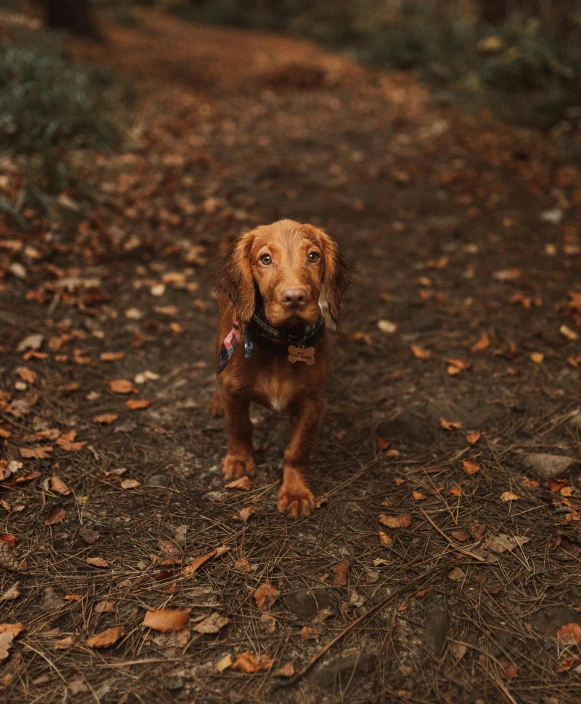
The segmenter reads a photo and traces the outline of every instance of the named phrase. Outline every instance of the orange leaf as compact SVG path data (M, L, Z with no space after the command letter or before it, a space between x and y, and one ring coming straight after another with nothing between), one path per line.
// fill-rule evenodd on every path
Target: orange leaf
M332 568L332 571L335 575L332 586L338 587L346 585L348 580L348 573L350 566L350 560L343 559L339 564Z
M125 357L125 352L104 352L100 354L100 360L109 362L121 360Z
M45 447L29 448L19 448L19 452L21 457L25 458L44 459L48 459L49 453L53 451L53 446L43 446Z
M120 394L137 393L137 389L131 381L123 379L115 379L117 380L110 381L109 385L112 391Z
M388 516L384 514L379 514L378 520L384 525L390 528L404 528L408 527L411 523L411 519L409 515L404 513L397 516Z
M568 480L566 479L557 479L551 478L547 480L547 485L551 492L555 493L558 492L567 484Z
M55 492L62 495L69 495L71 492L63 480L62 480L56 475L51 476L51 489Z
M378 446L380 450L385 451L390 448L390 443L386 442L382 437L376 434L375 438Z
M191 563L185 567L182 571L183 576L190 576L194 574L200 566L204 564L207 561L215 556L220 556L230 549L224 545L206 554L193 559Z
M93 422L97 423L106 424L110 424L118 419L118 415L110 413L111 414L105 414L97 416L93 418Z
M461 429L462 427L461 423L460 422L448 421L441 417L440 420L440 426L445 430Z
M461 490L459 487L453 487L449 489L449 493L454 496L460 496L462 495L462 491Z
M124 634L124 628L116 626L107 629L100 633L93 636L86 641L88 647L95 648L105 648L109 647L119 640Z
M422 501L426 499L426 496L420 492L415 490L412 491L412 496L415 501Z
M0 623L0 633L11 633L15 637L20 633L26 630L26 628L22 623L18 622L19 623Z
M0 534L0 541L6 543L9 547L13 547L16 542L16 538L17 537L12 534L7 533L4 533Z
M148 408L152 405L152 401L148 400L140 399L129 399L126 403L127 407L132 410L140 410Z
M252 655L249 651L245 651L238 654L232 668L247 674L252 674L256 672L270 669L271 665L273 664L274 660L262 653L259 657Z
M269 580L267 580L255 590L253 596L259 609L264 610L266 606L271 606L276 600L280 594L280 591L273 586Z
M250 490L252 487L252 482L248 476L245 475L241 477L232 481L225 485L225 488L230 489L236 489L246 491Z
M475 462L471 460L464 460L462 463L463 470L470 475L477 473L481 470L480 466Z
M567 671L571 669L573 665L577 662L577 657L572 657L570 658L566 658L561 661L558 666L556 670L557 673Z
M22 380L31 384L35 384L34 383L37 377L36 373L26 367L17 367L16 372Z
M98 567L102 567L104 568L109 566L109 562L103 558L97 557L90 557L86 559L87 564Z
M481 431L470 432L466 437L466 439L469 444L473 445L477 443L481 437Z
M471 346L471 352L477 352L485 350L490 346L490 340L488 334L485 332L483 332L479 340Z
M557 637L560 643L565 646L575 645L581 643L581 626L575 622L571 622L561 627L557 632Z
M190 618L190 609L161 609L146 612L142 625L163 633L178 631L182 629Z
M414 356L419 359L426 360L430 358L432 353L428 350L416 345L411 345L411 350Z
M63 522L66 516L65 510L61 508L55 507L50 511L48 516L44 523L45 526L49 526L58 524Z

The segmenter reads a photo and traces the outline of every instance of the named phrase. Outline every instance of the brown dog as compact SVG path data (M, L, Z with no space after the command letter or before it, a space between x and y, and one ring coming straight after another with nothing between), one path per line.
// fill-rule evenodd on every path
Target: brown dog
M308 516L315 503L308 482L309 459L322 406L322 389L328 370L328 341L319 298L324 281L330 316L339 325L352 276L333 239L315 226L283 219L268 226L261 226L239 238L222 259L218 275L220 320L216 346L216 357L218 389L211 404L215 416L224 413L228 435L227 453L223 462L223 470L227 480L254 474L253 426L249 418L249 403L255 402L272 409L290 413L291 440L284 453L283 481L278 498L278 510L292 517Z

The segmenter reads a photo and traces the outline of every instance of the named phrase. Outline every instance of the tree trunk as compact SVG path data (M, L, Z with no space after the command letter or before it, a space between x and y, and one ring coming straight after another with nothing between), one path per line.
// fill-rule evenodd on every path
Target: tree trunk
M97 23L94 18L91 6L88 0L45 0L45 20L46 26L52 29L64 29L84 37L99 41L104 41L104 36Z

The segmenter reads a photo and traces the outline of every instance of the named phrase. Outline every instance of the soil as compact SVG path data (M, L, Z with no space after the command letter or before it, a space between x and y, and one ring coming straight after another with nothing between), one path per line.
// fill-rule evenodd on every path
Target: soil
M50 220L27 210L30 231L23 235L7 218L1 228L0 271L3 472L16 468L0 485L0 531L26 569L0 571L0 597L18 582L19 597L0 601L0 622L24 624L0 670L3 702L327 702L574 703L581 699L580 647L559 628L579 620L581 541L579 503L581 319L580 174L540 135L436 105L411 76L362 68L307 42L281 36L197 26L143 10L135 28L109 26L106 48L71 41L70 51L80 60L104 63L135 82L140 95L124 149L114 154L75 155L85 175L82 193L64 193L59 200L69 218ZM249 491L226 489L219 469L226 445L222 425L206 408L215 388L212 352L217 312L213 277L216 254L241 231L285 217L321 226L334 236L359 277L342 332L332 331L332 366L312 469L312 486L321 506L309 519L290 521L275 510L288 419L255 408L259 470ZM146 610L191 608L190 621L174 636L142 626ZM254 674L215 665L248 651L267 665ZM213 635L194 631L199 622L216 611L229 622ZM124 632L107 648L89 647L87 640L113 626ZM227 548L187 575L181 569L224 544ZM263 603L253 595L267 581L281 593ZM46 459L25 458L21 450L49 446ZM131 381L130 394L112 391L111 380ZM127 399L152 401L146 409L129 409ZM238 513L247 506L255 511L245 522Z

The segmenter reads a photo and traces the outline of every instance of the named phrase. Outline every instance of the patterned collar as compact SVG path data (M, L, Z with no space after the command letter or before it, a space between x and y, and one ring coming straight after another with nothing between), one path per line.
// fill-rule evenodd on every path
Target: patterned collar
M244 345L244 356L247 360L252 357L256 344L265 343L275 355L288 355L288 346L293 345L297 346L314 345L317 341L325 323L322 307L319 305L321 313L315 324L298 326L294 328L275 328L268 323L264 316L264 311L255 311L252 320L246 327ZM222 343L219 355L218 374L224 370L240 343L241 337L239 322L235 319L231 330Z

